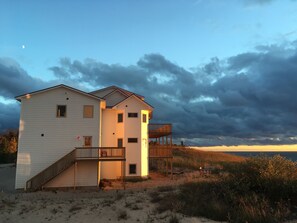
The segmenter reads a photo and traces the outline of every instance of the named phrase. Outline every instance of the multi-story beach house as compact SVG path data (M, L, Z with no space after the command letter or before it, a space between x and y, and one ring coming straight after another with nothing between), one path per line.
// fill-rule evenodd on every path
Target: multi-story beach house
M127 177L148 177L149 171L149 158L170 157L170 153L158 153L159 149L153 148L150 156L149 151L149 121L152 117L153 107L147 103L141 95L113 86L88 93L65 85L59 85L22 95L15 97L21 104L18 150L16 172L16 189L36 190L41 188L98 186L101 179L123 179ZM172 141L167 138L171 133L171 125L158 125L151 128L152 137L157 139L154 145L162 143L159 138L163 138L162 144L171 145ZM166 136L166 143L163 137Z

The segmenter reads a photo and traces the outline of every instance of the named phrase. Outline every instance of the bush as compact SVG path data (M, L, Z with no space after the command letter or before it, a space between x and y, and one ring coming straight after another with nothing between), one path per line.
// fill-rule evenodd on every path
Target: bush
M276 156L271 158L265 157L250 158L244 162L225 166L225 170L230 173L217 181L207 182L189 183L181 186L178 194L170 198L172 203L179 202L183 204L182 208L178 211L191 216L201 216L220 221L239 222L271 223L284 221L286 218L294 216L295 212L294 208L297 204L297 167L295 163L280 156ZM164 208L167 205L161 204L167 201L165 199L160 201L160 206ZM172 209L168 204L168 209Z

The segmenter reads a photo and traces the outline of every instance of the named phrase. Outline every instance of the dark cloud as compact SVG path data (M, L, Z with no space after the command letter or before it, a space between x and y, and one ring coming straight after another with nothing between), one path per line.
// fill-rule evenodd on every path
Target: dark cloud
M290 46L258 46L255 51L237 55L221 61L217 58L212 58L209 63L191 70L182 67L170 61L160 54L146 54L135 65L125 66L118 64L107 64L90 59L80 61L63 58L57 66L49 68L57 78L56 82L66 83L79 88L85 83L95 89L111 85L117 85L145 96L147 101L155 107L153 122L172 122L174 127L174 135L177 141L182 140L189 144L214 145L261 144L290 144L297 143L297 101L295 97L297 93L297 44L293 42ZM25 89L37 86L40 80L33 79L21 69L18 64L17 69L12 66L6 66L6 70L12 77L27 78L27 83L19 83L19 89ZM2 95L8 96L15 94L15 89L6 84L4 90L0 91ZM6 76L5 83L13 83ZM41 82L40 88L45 83Z
M49 84L47 83L46 83L40 79L31 77L31 76L26 73L20 66L17 62L11 59L7 58L0 58L0 95L6 98L12 98L18 95L25 93L29 91L36 90L47 86Z
M217 144L258 144L269 143L273 144L290 143L296 143L297 125L294 116L297 112L297 100L293 99L297 92L297 63L296 48L287 48L279 46L259 46L255 52L242 54L231 57L226 61L221 61L217 58L213 58L208 64L198 68L194 71L190 71L168 60L163 56L158 54L149 54L140 59L135 66L108 65L92 60L87 60L83 62L63 59L60 65L50 69L54 71L56 76L60 78L68 78L89 83L95 88L115 84L146 96L147 100L155 106L154 120L158 122L173 122L176 138L185 139L190 143L201 143L210 145Z

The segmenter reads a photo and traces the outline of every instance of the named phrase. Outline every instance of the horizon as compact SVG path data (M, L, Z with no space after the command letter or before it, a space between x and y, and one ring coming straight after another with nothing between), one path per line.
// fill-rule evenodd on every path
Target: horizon
M186 145L217 146L223 147L240 145L255 146L276 146L290 148L297 145L297 101L293 99L297 92L297 27L297 2L290 0L239 0L219 1L189 0L140 2L133 0L128 4L116 1L64 1L38 2L30 0L25 2L7 1L0 3L0 22L1 32L5 35L0 35L0 134L9 129L17 129L19 124L20 105L13 97L59 84L64 84L88 92L108 86L115 85L144 96L147 102L155 107L152 123L173 123L174 144L183 141Z

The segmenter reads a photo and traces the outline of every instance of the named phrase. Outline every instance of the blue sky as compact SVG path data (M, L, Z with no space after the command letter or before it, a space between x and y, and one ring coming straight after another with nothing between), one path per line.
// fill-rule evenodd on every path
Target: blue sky
M295 2L286 0L263 3L265 1L231 0L223 1L209 0L142 1L29 1L1 1L0 13L1 19L0 56L5 57L11 57L18 61L31 75L46 79L50 78L52 74L46 68L55 65L60 57L69 57L80 60L91 58L110 64L118 63L125 65L135 64L140 57L149 53L159 53L166 56L170 60L188 69L207 62L213 57L224 58L251 50L257 45L281 43L295 39L297 34L297 6Z
M295 56L297 52L297 0L214 0L114 1L95 1L35 0L19 1L9 0L0 2L0 83L0 107L2 111L0 118L0 129L16 127L19 111L17 103L12 99L16 94L34 90L60 83L68 84L83 90L90 90L109 85L116 84L147 96L148 101L156 107L156 121L173 122L176 127L177 137L193 144L215 145L226 144L238 144L293 143L297 142L297 125L290 126L286 117L293 117L295 107L289 103L292 93L286 84L295 83ZM171 117L179 114L184 117L189 117L187 126L186 121ZM269 121L274 127L260 126L256 124ZM16 111L12 119L8 112L13 107ZM210 131L215 124L220 131ZM186 127L193 123L189 133ZM251 89L257 93L249 96ZM263 106L268 109L263 116ZM171 109L172 116L168 115L168 109ZM276 101L271 100L275 92L279 93L273 97ZM153 89L155 95L146 89ZM233 114L241 114L240 118ZM269 116L272 120L264 120Z

